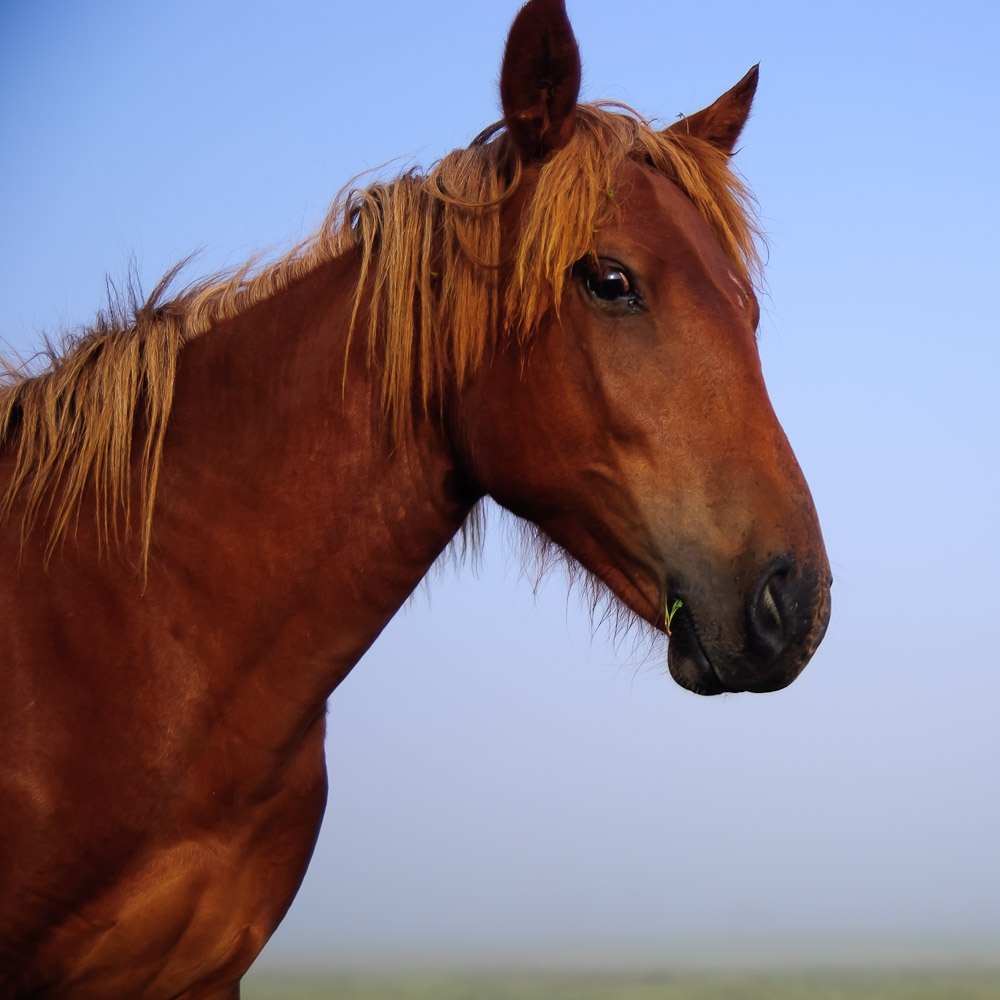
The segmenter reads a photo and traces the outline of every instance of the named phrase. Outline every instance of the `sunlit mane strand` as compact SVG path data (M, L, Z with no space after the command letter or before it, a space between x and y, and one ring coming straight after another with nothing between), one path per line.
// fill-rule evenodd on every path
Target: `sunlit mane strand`
M595 246L597 235L617 213L612 180L625 159L644 160L677 183L699 211L740 273L752 279L759 273L758 233L749 193L729 166L729 158L710 144L679 129L656 131L629 109L618 105L581 105L571 140L540 167L535 187L525 205L509 260L501 262L501 212L524 179L512 142L500 123L484 131L468 148L448 154L427 175L412 171L394 180L351 190L338 199L320 230L277 262L259 269L252 260L235 272L201 281L169 302L163 299L172 271L145 304L111 308L92 328L52 355L50 371L30 379L9 365L0 392L0 446L16 441L15 468L0 510L5 517L19 501L23 506L22 539L41 517L48 525L46 549L49 556L78 516L85 489L94 490L96 527L103 545L131 539L132 470L136 470L140 561L148 560L153 508L178 356L183 343L288 287L297 278L344 253L356 253L361 264L349 337L364 336L369 365L380 370L382 407L397 439L419 412L426 414L477 367L499 336L528 338L548 308L557 307L574 264ZM142 440L140 455L133 455L133 440Z

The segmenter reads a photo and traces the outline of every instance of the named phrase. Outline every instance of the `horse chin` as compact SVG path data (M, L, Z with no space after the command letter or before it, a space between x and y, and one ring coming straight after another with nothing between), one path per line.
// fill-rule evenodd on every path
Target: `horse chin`
M738 656L717 651L715 660L700 639L692 618L681 609L673 623L668 650L668 667L673 678L681 687L700 695L715 695L725 693L750 692L757 693L772 692L788 686L799 674L809 659L825 629L825 619L809 648L790 651L777 662L760 662L759 656L745 650Z
M675 621L668 648L668 667L672 677L679 685L696 694L707 696L720 694L732 690L722 682L704 648L699 640L689 615Z

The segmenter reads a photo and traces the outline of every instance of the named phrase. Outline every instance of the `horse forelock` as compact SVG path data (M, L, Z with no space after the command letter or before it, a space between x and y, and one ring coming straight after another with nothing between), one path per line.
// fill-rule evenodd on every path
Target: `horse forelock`
M696 207L741 275L752 280L759 276L758 232L751 194L731 167L729 157L706 141L680 130L659 131L624 105L590 104L578 107L574 132L568 143L542 163L530 192L525 192L516 234L503 234L501 223L505 205L519 190L525 176L508 134L499 123L485 130L468 148L447 155L426 175L408 174L396 181L350 191L344 199L338 245L357 249L363 262L355 300L355 321L363 302L368 308L366 334L369 362L382 367L382 402L397 434L406 428L416 399L425 412L472 372L499 336L528 339L551 306L557 310L573 265L596 247L598 234L620 210L614 195L615 176L625 159L643 160L675 182Z
M185 342L286 288L297 278L345 253L357 253L360 265L347 351L356 332L364 336L369 364L381 369L381 403L395 436L404 433L414 414L414 400L426 413L476 368L500 336L527 340L550 308L557 309L573 265L595 247L597 236L620 209L613 190L615 174L626 159L645 161L677 183L701 214L742 276L753 278L759 273L758 234L751 196L721 151L682 130L659 131L624 105L589 104L578 107L573 137L538 168L532 191L526 191L517 234L503 235L501 222L505 206L520 189L526 173L502 124L487 128L469 147L448 154L426 174L410 171L393 180L344 189L318 232L267 267L252 260L233 272L204 279L167 301L166 294L180 267L171 270L146 302L113 303L93 326L52 354L49 371L31 378L14 366L0 364L0 447L16 442L14 472L0 504L0 517L8 515L18 499L23 503L22 540L41 516L50 526L45 550L49 556L76 518L88 483L95 492L98 538L111 544L129 536L136 421L142 431L138 489L141 562L148 560L154 500L179 351ZM504 247L511 249L511 259L500 260Z

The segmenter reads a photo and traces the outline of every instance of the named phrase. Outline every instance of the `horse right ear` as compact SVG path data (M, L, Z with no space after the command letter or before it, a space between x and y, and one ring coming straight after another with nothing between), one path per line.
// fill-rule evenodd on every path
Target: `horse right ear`
M565 8L564 0L530 0L521 10L512 24L506 45L501 73L500 90L506 126L524 161L540 160L566 144L572 135L581 78L581 65L578 47Z

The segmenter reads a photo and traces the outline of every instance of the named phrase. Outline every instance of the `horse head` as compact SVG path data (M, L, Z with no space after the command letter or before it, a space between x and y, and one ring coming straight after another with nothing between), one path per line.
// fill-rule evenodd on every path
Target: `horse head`
M745 193L727 163L750 111L757 80L756 67L711 106L659 132L629 115L577 103L581 68L576 43L561 1L533 0L516 18L507 41L500 86L515 183L501 213L501 333L481 366L456 391L450 424L456 451L474 487L540 528L638 616L671 637L667 659L674 679L698 694L781 689L798 675L822 639L829 616L830 571L814 506L802 473L768 399L755 340L759 309L753 286L755 232Z

